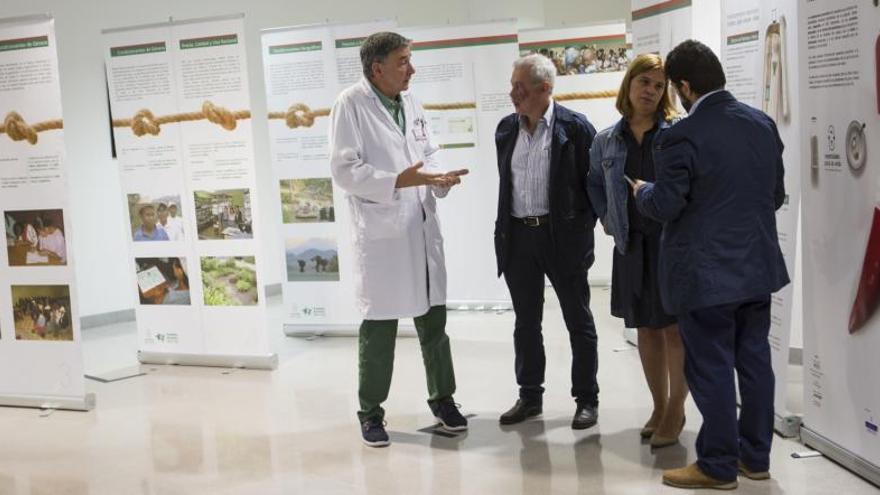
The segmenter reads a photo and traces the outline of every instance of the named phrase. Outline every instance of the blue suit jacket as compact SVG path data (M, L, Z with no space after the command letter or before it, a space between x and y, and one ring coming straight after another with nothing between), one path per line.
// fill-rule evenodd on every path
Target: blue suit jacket
M668 130L655 145L656 182L640 189L636 199L641 213L664 223L659 265L661 295L665 309L673 315L707 307L731 303L771 294L790 282L778 242L775 212L785 200L782 144L773 120L762 112L739 102L726 90L704 98L693 114Z
M587 178L589 170L589 151L596 131L584 115L570 110L557 103L554 108L554 119L549 176L550 226L556 257L562 265L587 270L593 263L594 233L596 217L587 193ZM498 208L494 234L498 276L502 274L507 266L511 224L512 182L511 162L520 127L518 114L511 114L500 121L495 134L499 180Z

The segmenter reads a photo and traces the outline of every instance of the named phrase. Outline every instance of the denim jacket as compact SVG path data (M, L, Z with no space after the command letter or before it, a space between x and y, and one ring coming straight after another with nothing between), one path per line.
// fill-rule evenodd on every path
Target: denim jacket
M626 202L631 199L631 189L624 177L624 173L627 157L627 146L623 134L624 118L612 126L598 133L594 139L590 152L590 169L588 177L588 193L594 210L607 233L613 236L616 249L622 254L626 253L629 237L629 222ZM660 121L658 130L654 134L652 144L652 152L661 134L679 119L667 121Z

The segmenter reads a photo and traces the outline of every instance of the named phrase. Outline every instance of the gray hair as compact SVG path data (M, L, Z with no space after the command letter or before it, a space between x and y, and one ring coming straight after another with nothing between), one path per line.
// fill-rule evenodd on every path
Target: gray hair
M541 54L535 53L523 56L516 60L513 65L515 70L524 67L528 68L532 81L535 85L545 82L549 83L552 90L555 82L555 77L557 70L553 62L547 57Z
M393 52L401 48L410 46L411 40L406 38L399 34L392 32L379 32L373 34L366 38L360 48L360 56L364 75L369 79L373 76L372 65L375 63L382 63Z

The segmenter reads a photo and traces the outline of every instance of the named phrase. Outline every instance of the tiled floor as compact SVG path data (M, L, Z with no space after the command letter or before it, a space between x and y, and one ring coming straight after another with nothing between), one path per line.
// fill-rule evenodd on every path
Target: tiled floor
M512 365L512 313L451 313L449 323L459 387L456 397L466 414L473 414L469 434L451 438L420 431L433 423L424 401L425 387L417 340L400 337L387 419L393 443L389 449L371 449L361 445L356 420L356 340L348 338L293 339L282 336L279 299L270 300L272 346L282 362L277 372L137 365L134 323L86 330L84 350L87 372L107 377L143 370L147 375L111 383L88 382L88 388L97 394L98 408L90 413L56 412L47 416L36 410L0 408L0 494L348 494L506 494L597 493L628 494L687 493L660 485L661 470L694 460L693 442L701 418L692 403L688 402L688 422L680 445L653 452L638 438L638 429L651 411L636 351L623 341L621 324L608 316L608 291L596 288L593 305L600 331L600 384L602 388L599 427L576 433L568 427L574 406L569 396L569 343L552 293L548 293L545 330L548 365L544 418L506 429L498 426L497 415L511 405L516 394ZM793 459L790 453L807 449L796 442L775 438L771 481L740 481L739 494L874 494L879 490L825 458Z

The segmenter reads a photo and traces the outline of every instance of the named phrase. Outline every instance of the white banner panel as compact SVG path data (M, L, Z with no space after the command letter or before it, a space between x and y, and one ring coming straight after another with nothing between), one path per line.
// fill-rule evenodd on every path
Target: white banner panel
M633 49L635 54L653 52L664 56L678 44L688 39L697 39L712 48L718 54L720 47L720 2L716 0L632 0L632 15Z
M254 230L253 219L259 216L253 153L251 117L242 15L109 30L104 32L105 59L124 204L128 208L131 267L131 288L136 304L140 349L151 356L166 355L171 362L180 354L192 365L194 356L240 356L248 360L230 358L229 366L274 367L274 356L269 354L265 325L265 298L259 244L262 233Z
M803 182L804 362L805 411L804 424L812 439L811 444L830 446L838 461L861 466L860 473L880 485L880 388L876 382L880 369L877 351L880 347L880 285L880 147L880 36L880 9L873 2L857 0L817 0L799 3L799 77L803 106L801 119L804 136L801 147L805 177Z
M279 242L283 244L285 275L282 284L285 326L292 332L325 332L329 330L355 331L362 320L355 306L354 256L348 208L344 198L344 192L333 184L329 166L328 134L330 109L340 91L360 80L363 75L358 49L364 38L372 33L392 29L394 23L382 21L349 25L318 25L266 30L262 34L262 52L269 119L270 149L280 208L276 215L281 220Z
M586 116L598 132L613 125L622 117L615 107L618 90L631 58L632 49L628 46L625 22L599 25L553 29L538 29L519 32L520 54L539 53L549 57L558 68L553 97L563 105ZM590 284L611 284L613 239L605 234L601 225L597 223L594 234L595 242L595 262L589 272Z
M517 31L513 20L471 25L404 29L402 34L414 40L413 63L417 71L411 84L411 90L425 107L436 142L442 147L439 156L440 165L448 169L468 168L471 173L463 178L463 184L453 189L447 198L438 201L445 246L448 281L448 303L450 308L511 308L507 287L497 274L493 235L497 210L498 174L494 134L499 121L514 110L509 96L512 65L518 56Z
M0 139L0 209L4 219L6 248L0 251L0 405L64 408L86 410L94 407L94 397L85 393L78 306L74 271L61 98L54 21L48 15L0 20Z
M780 245L792 283L773 296L771 311L771 328L769 337L776 380L775 405L776 414L781 420L790 416L786 401L787 397L789 357L793 311L801 311L794 307L794 286L802 282L796 277L796 259L801 179L800 120L798 105L799 87L790 79L798 70L797 47L797 0L725 0L722 4L722 42L721 58L727 79L727 89L741 101L764 111L774 119L785 147L783 156L786 167L785 186L788 195L784 204L777 212L777 227ZM794 435L798 432L787 427L795 422L777 422L777 427L783 434Z

